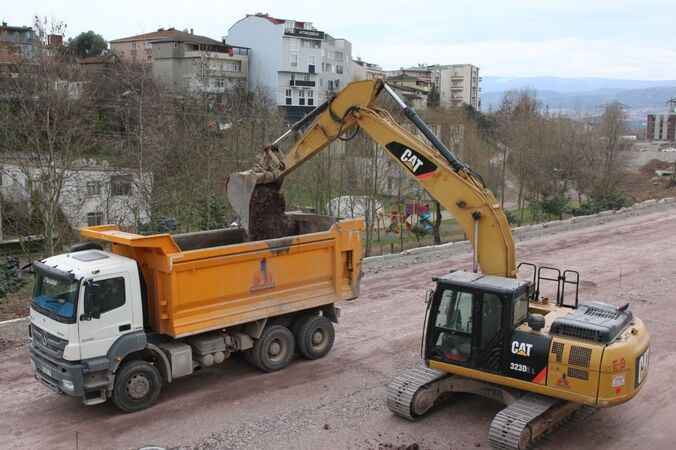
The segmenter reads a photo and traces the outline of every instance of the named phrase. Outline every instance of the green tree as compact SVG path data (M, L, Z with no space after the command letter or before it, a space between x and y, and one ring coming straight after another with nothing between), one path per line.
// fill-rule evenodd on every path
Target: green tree
M95 56L99 56L106 50L108 45L105 39L100 35L90 30L86 32L81 33L76 37L68 41L68 47L75 55L82 58Z

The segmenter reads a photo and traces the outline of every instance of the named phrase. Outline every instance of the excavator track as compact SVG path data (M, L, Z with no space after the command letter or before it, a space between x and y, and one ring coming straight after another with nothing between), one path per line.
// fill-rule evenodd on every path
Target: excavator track
M387 407L394 413L406 419L413 421L429 409L433 405L428 403L421 405L420 396L431 384L448 376L446 373L433 369L422 366L405 371L395 378L387 387Z
M492 448L508 450L526 450L538 440L572 417L578 411L585 411L588 415L595 410L591 408L586 408L581 405L556 399L532 393L528 393L502 410L494 417L489 429L489 441Z

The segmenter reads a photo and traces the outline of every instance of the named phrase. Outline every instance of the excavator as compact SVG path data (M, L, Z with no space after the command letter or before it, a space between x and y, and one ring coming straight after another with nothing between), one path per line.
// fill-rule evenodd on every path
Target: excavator
M275 174L278 183L304 162L336 140L351 137L361 130L384 148L385 152L453 215L472 243L473 255L472 271L456 270L434 279L435 288L427 294L424 329L421 344L422 363L397 375L387 387L387 405L394 414L415 421L452 394L460 392L476 394L499 402L505 406L492 420L489 429L489 442L493 448L523 450L562 423L582 412L621 404L633 398L644 385L649 367L649 334L643 322L630 311L627 304L620 307L600 302L580 303L578 293L580 275L576 271L516 262L515 246L505 213L478 173L460 160L437 137L412 108L408 107L392 87L381 80L355 81L307 115L271 144L273 148L291 136L295 137ZM230 175L227 193L233 205L239 205L240 215L246 215L249 198L257 183L269 183L271 177L249 172ZM388 111L376 105L376 99L383 90L393 99L418 132L412 132L398 124Z

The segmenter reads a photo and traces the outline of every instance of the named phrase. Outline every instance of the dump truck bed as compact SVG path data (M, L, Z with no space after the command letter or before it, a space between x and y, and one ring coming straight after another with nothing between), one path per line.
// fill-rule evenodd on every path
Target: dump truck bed
M154 331L177 338L331 304L358 297L362 254L360 233L363 229L363 221L359 219L343 220L336 222L320 216L304 215L289 215L291 232L300 233L283 238L251 242L241 242L246 233L238 229L226 229L180 235L161 234L146 236L120 231L118 227L107 225L83 228L81 232L82 237L112 243L112 252L137 260L146 286L149 320ZM307 232L323 228L323 231Z

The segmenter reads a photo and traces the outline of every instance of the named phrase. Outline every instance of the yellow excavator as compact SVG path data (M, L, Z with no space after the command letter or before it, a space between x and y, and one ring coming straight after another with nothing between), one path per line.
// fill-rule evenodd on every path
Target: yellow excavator
M598 302L582 304L578 302L579 272L524 263L516 265L515 249L510 227L501 206L479 175L455 156L391 87L381 80L355 81L307 115L273 143L273 147L292 136L297 137L286 154L282 155L278 181L339 137L352 136L360 129L385 149L386 153L450 212L462 227L472 243L474 257L472 271L455 270L435 279L436 288L428 294L426 316L421 346L423 363L396 376L387 388L387 406L397 415L412 420L422 416L447 394L457 392L473 393L501 402L506 406L492 419L488 439L494 448L524 449L557 425L581 410L619 405L633 398L641 388L647 376L649 359L649 334L642 321L633 315L626 305L620 307ZM230 176L228 194L234 204L243 205L242 214L247 214L248 197L257 183L270 182L269 178L249 172ZM389 94L428 142L399 125L387 111L374 104L382 90ZM547 290L554 292L551 299L541 294Z

